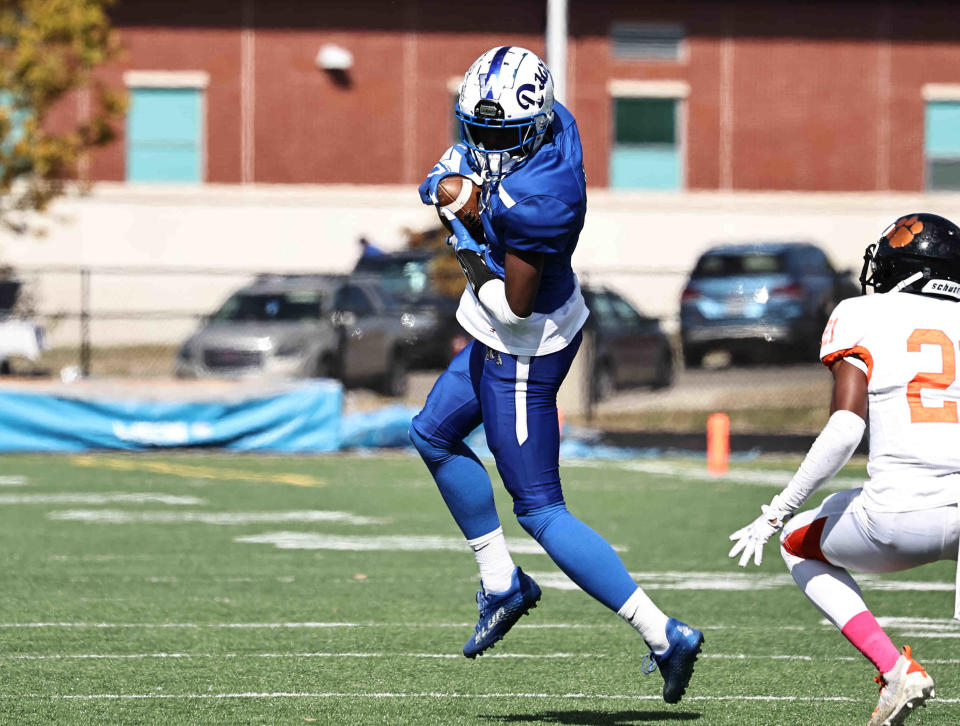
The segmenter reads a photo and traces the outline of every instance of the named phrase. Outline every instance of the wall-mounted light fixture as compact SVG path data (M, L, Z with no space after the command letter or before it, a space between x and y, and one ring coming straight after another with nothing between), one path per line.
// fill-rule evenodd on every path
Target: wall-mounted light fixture
M330 71L338 71L343 72L349 70L353 64L353 56L350 51L335 44L326 44L319 49L315 61L319 69Z

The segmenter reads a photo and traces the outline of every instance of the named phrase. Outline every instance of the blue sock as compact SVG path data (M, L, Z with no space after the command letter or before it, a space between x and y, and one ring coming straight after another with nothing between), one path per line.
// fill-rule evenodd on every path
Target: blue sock
M538 508L517 516L522 527L540 543L560 569L583 590L615 612L619 610L637 588L618 555L605 539L570 513L562 502Z
M474 452L461 441L450 449L443 448L425 439L411 426L409 430L410 439L422 457L435 481L447 506L467 540L479 538L501 527L495 504L493 490L489 476Z

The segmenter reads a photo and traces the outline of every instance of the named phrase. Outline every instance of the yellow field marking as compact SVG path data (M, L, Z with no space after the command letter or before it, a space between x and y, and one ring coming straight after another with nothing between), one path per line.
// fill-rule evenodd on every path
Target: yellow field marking
M236 469L232 469L131 458L88 456L76 456L71 458L73 464L80 467L103 468L118 471L142 471L188 478L195 478L221 480L236 480L286 484L305 487L318 487L327 484L323 479L312 475L292 473L267 473Z

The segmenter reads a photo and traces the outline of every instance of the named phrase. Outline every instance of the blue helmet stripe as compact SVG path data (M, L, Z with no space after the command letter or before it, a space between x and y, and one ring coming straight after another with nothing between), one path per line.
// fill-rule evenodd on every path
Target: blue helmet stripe
M489 82L491 78L497 78L502 66L504 60L511 47L505 46L499 49L492 59L490 68L486 76L485 80L487 88L487 93L485 98L496 100L493 96L493 85Z

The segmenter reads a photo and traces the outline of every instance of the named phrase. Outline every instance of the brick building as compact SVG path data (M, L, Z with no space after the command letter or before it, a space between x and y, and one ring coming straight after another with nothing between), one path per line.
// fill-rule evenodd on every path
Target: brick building
M679 190L916 191L960 188L960 18L946 2L633 2L570 0L566 101L580 122L589 184L600 187ZM119 141L92 161L94 180L175 181L222 183L405 184L416 182L452 138L451 104L458 79L478 53L496 44L524 45L544 55L545 0L495 0L472 6L429 0L367 0L312 2L297 0L122 0L112 11L125 51L105 75L131 92L131 110Z

